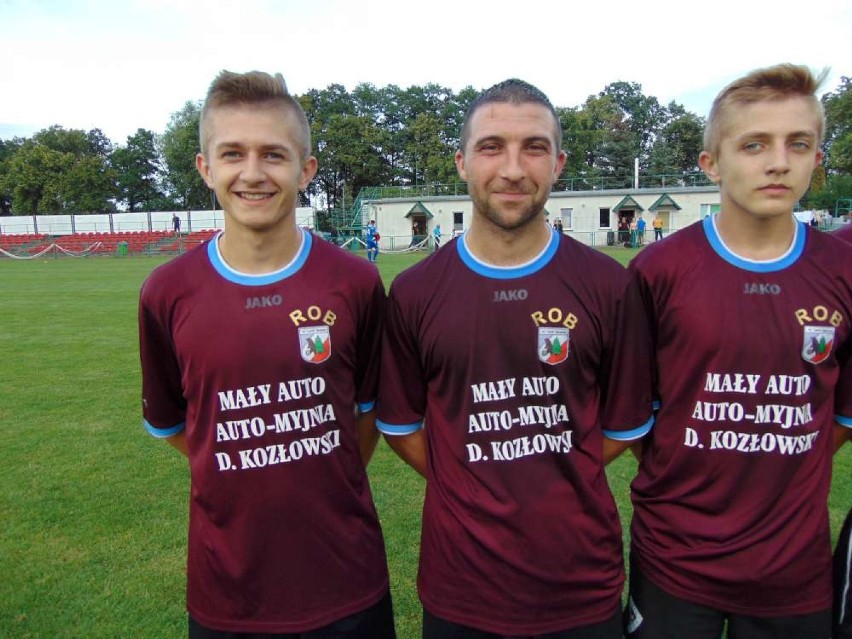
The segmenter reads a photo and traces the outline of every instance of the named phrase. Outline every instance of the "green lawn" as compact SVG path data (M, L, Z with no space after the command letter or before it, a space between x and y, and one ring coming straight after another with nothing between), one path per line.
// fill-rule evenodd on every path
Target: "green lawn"
M0 638L167 638L185 636L184 571L188 475L185 461L168 446L149 437L141 426L136 318L139 285L161 258L46 259L33 261L0 260L0 449L3 453L0 498ZM370 469L375 498L385 529L400 639L419 637L420 613L415 587L423 482L381 443ZM850 504L850 450L840 453L831 501L833 530L837 529ZM610 466L610 480L625 522L629 516L628 484L636 463L627 455ZM419 256L382 254L378 261L386 283ZM625 262L633 252L613 248L615 257Z

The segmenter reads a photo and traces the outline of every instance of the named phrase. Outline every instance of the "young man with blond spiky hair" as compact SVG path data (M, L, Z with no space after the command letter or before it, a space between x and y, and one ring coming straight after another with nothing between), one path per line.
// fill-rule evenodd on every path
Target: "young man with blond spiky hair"
M225 230L209 242L154 270L141 289L139 319L144 424L153 437L164 438L188 457L191 474L187 575L189 639L273 638L300 639L394 639L394 630L383 539L365 468L377 441L373 408L377 393L380 340L385 294L376 268L296 226L296 201L316 172L307 118L279 75L222 72L212 83L201 114L198 170L225 210Z
M638 475L632 484L633 507L630 590L625 618L627 636L632 639L719 639L726 626L728 639L827 639L831 634L831 551L827 504L833 452L852 428L852 337L852 253L838 240L794 219L793 210L822 159L823 111L815 94L820 83L807 68L786 64L754 71L723 89L709 114L700 166L721 190L721 212L645 248L629 266L645 304L634 315L649 317L656 351L656 400L660 403L652 432L644 440Z

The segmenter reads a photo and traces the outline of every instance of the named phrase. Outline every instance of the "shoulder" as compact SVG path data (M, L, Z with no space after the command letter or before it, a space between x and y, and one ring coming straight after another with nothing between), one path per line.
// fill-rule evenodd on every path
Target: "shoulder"
M647 271L684 263L689 260L683 260L684 256L692 256L696 255L695 251L705 250L709 245L705 236L703 227L701 222L696 222L660 240L650 244L641 250L633 259L630 264L631 269L642 271Z
M201 271L208 262L207 255L209 240L186 252L155 268L144 281L141 288L141 297L145 299L171 292L183 285L189 280L193 286L197 286L197 278L191 274Z
M852 223L849 223L840 229L831 233L832 236L839 239L844 240L847 242L852 243Z
M839 268L847 274L852 266L852 231L847 235L847 240L837 232L828 233L805 224L801 226L806 232L805 256L813 260L824 263L829 268Z
M410 298L418 294L431 295L432 291L447 284L448 280L454 273L458 274L459 270L464 268L458 254L458 249L456 245L460 238L448 239L439 250L430 254L420 261L404 270L394 278L390 288L390 296L397 298L403 297Z
M590 247L567 235L561 235L558 256L563 262L562 267L570 267L571 273L582 273L586 276L593 277L597 274L605 278L626 276L626 269L620 262L613 257L595 248Z
M590 247L568 236L562 238L555 270L560 283L585 296L587 300L595 299L601 304L609 304L622 298L630 280L630 273L624 264L608 254L596 248Z
M314 269L321 269L331 273L335 277L352 284L371 285L382 282L376 265L367 260L319 237L313 236L310 257L310 267Z

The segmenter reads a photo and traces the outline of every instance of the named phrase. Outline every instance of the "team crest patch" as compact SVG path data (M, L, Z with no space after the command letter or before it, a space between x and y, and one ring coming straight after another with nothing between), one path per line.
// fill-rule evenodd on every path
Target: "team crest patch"
M835 335L835 328L830 326L804 326L804 332L802 354L802 358L806 361L813 364L818 364L827 359L831 352Z
M549 328L539 327L538 332L538 343L537 348L540 361L553 365L561 363L567 358L569 346L569 329L565 328Z
M330 328L327 326L315 326L311 327L298 328L301 356L307 362L317 364L323 362L329 358L331 354Z

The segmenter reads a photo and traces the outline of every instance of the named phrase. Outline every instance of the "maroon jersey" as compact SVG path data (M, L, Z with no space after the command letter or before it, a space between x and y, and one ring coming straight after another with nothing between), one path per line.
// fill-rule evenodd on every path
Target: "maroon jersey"
M641 569L658 586L678 597L727 612L763 616L806 614L831 606L831 558L827 507L835 420L852 427L852 368L849 363L852 310L852 255L834 238L798 222L791 251L775 261L758 262L741 259L726 248L711 217L643 250L632 262L652 322L657 353L659 411L632 489L633 505L632 548Z
M838 230L833 233L834 236L844 240L847 242L852 243L852 223L847 223L845 226Z
M460 239L400 275L391 287L379 400L379 429L397 436L417 431L424 421L429 450L418 584L423 607L439 618L500 634L538 634L600 622L610 616L619 604L623 575L620 523L601 462L604 430L614 437L639 438L651 427L650 347L642 322L626 323L625 348L616 348L616 325L628 277L626 270L610 258L555 232L546 250L536 260L517 268L496 268L477 262Z
M373 605L387 592L388 578L382 537L358 443L354 409L371 410L376 397L381 325L386 293L374 266L304 232L303 246L291 265L263 277L236 273L222 261L216 239L156 269L142 287L139 316L145 426L158 438L186 430L191 472L188 568L188 610L205 627L235 632L292 633L320 627Z

